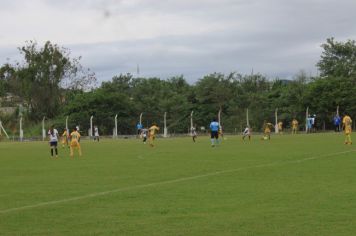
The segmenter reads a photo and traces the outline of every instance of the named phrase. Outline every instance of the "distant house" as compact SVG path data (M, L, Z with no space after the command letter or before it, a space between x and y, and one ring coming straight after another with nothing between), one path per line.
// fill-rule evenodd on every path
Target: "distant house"
M293 80L282 79L280 80L283 85L287 85L291 83L292 81Z
M21 99L22 98L16 95L11 94L13 93L6 93L5 96L1 97L0 98L0 102L3 103L10 103L17 104L22 103L23 100Z
M10 115L14 114L19 106L23 105L23 100L18 96L14 95L10 93L6 93L5 96L1 97L0 98L0 114Z
M17 107L0 107L0 114L11 115L15 113L17 109Z

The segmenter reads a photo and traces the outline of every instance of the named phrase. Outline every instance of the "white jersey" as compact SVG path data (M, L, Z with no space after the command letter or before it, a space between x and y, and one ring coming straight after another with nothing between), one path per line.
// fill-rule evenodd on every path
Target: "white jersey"
M250 135L250 130L247 126L243 132L243 135Z
M58 142L58 136L59 134L57 129L53 129L53 133L52 134L50 129L48 132L49 138L50 138L50 142Z
M142 137L145 138L147 137L147 134L148 130L146 129L142 129L141 132Z
M99 133L98 128L95 128L94 131L95 134L94 135L98 137L99 135Z

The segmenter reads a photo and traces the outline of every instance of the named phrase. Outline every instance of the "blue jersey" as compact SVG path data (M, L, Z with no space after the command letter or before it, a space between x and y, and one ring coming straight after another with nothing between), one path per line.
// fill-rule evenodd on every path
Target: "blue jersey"
M313 123L313 119L309 117L308 119L307 117L307 126L309 129L312 128Z
M340 125L341 123L341 118L339 116L335 116L334 119L334 125Z
M137 124L137 129L139 130L143 128L143 125L140 123Z
M215 121L213 121L210 123L210 127L211 131L218 132L219 130L219 123Z

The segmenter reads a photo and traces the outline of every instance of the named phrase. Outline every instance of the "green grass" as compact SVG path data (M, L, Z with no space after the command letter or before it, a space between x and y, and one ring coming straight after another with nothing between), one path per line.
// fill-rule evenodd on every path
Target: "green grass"
M0 143L0 235L203 235L354 235L356 231L356 154L353 147L344 145L342 135L326 134L272 136L272 141L262 141L256 136L249 142L242 142L240 137L227 137L220 147L210 148L209 137L199 137L197 143L193 143L190 138L158 139L156 148L150 148L139 140L104 140L99 143L82 141L83 158L69 159L68 150L60 150L60 158L53 160L49 158L49 148L46 142L12 143Z

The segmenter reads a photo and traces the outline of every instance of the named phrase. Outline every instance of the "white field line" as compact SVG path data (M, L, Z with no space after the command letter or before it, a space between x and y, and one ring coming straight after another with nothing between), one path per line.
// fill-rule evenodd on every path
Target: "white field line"
M310 157L302 159L297 160L272 162L273 163L262 164L248 167L244 167L233 169L218 171L210 173L188 177L179 178L177 179L158 182L127 187L106 191L89 194L76 197L68 198L60 200L50 201L40 203L36 204L19 207L0 210L0 214L36 208L44 206L52 205L85 199L92 198L96 197L129 190L144 188L175 183L187 181L206 177L215 176L227 173L236 172L250 169L282 165L291 164L297 164L303 162L322 158L335 156L352 152L355 150L349 150L347 151L339 152L320 155Z

